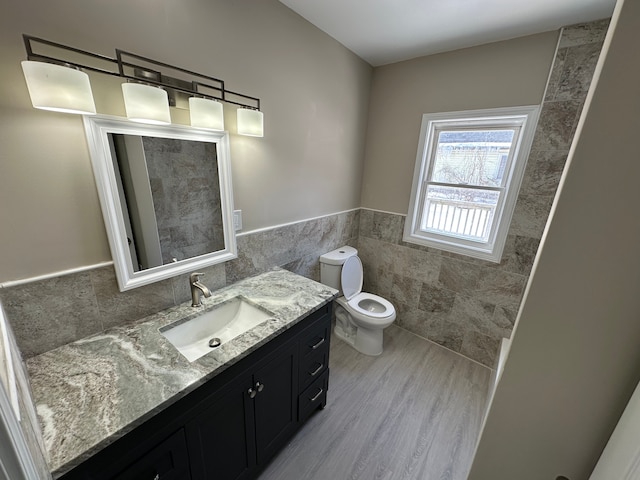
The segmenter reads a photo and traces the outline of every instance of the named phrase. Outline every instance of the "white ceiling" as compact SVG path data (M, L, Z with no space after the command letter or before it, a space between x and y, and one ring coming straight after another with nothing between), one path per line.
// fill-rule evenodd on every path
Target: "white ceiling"
M563 26L605 18L611 16L616 0L279 0L284 4L344 45L373 66L377 66L426 55L557 29Z

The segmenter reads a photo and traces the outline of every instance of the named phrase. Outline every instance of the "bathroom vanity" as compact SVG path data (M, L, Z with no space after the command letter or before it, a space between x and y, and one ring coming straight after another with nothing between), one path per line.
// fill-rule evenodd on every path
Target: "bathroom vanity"
M281 269L275 269L221 290L205 301L205 307L240 296L273 313L273 317L193 362L188 362L158 330L189 314L190 305L178 306L142 320L62 347L30 359L28 365L54 478L73 479L253 479L267 463L316 409L324 407L327 400L331 302L338 293L333 289Z

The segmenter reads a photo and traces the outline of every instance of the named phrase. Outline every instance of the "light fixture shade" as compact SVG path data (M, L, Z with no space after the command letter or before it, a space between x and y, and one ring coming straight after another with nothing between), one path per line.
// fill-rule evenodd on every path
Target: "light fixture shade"
M161 88L137 83L123 83L122 88L126 113L129 120L136 122L160 125L165 124L170 124L171 120L167 92Z
M35 108L67 113L96 115L96 110L88 75L82 71L54 64L34 61L22 61L22 67L32 103Z
M263 113L257 110L239 108L237 111L237 128L238 134L250 136L263 137Z
M223 105L219 102L203 98L193 97L189 97L189 103L191 126L196 127L215 130L224 130L224 126Z

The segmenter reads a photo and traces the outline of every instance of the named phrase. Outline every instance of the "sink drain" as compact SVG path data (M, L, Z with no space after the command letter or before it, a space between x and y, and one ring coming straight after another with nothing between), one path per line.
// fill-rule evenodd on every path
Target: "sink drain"
M220 338L213 338L211 339L210 339L208 344L210 348L215 348L220 346L221 344L221 342Z

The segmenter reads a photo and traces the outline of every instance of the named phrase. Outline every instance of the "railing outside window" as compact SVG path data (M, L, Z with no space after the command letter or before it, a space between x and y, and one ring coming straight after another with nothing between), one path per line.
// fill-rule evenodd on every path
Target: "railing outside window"
M495 206L480 206L475 203L458 201L435 199L429 199L425 211L426 215L423 217L422 230L453 235L458 235L471 240L484 241L488 238L491 223L495 210Z

